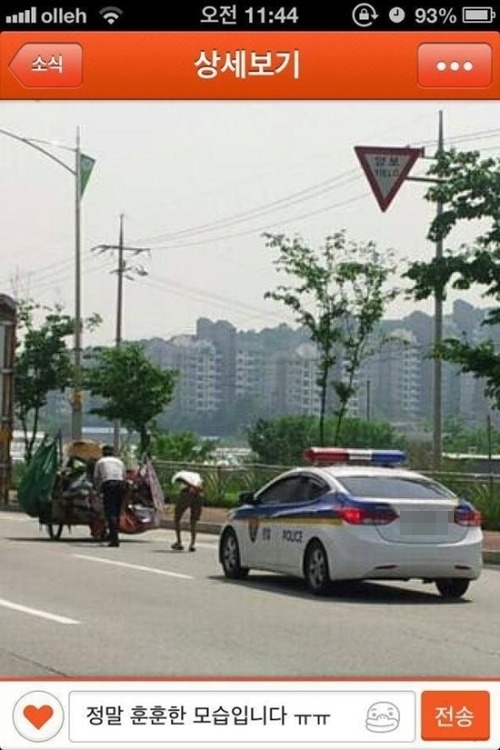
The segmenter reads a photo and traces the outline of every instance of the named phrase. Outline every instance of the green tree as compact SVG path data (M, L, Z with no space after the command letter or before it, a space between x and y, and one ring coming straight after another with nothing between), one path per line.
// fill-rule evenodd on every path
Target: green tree
M276 419L259 419L253 427L248 428L246 436L250 447L260 463L271 465L289 465L303 462L303 450L315 444L318 433L318 418L311 416L287 416Z
M431 241L445 241L454 227L461 221L480 220L486 224L485 230L470 244L461 244L458 250L445 247L442 258L435 258L428 262L419 261L411 264L405 275L413 282L411 292L415 299L420 300L436 295L445 300L448 288L466 290L476 285L484 288L483 297L491 299L495 304L488 312L483 323L486 329L500 322L500 158L481 159L479 152L459 152L452 150L440 152L429 171L430 175L439 177L440 181L427 192L426 199L434 203L441 202L444 207L442 214L435 217L431 224L428 236ZM485 393L500 407L500 354L493 340L485 333L484 340L473 342L457 338L446 338L438 350L431 353L456 364L461 372L472 372L476 378L485 378Z
M64 313L61 305L56 305L52 308L39 305L32 300L26 299L18 302L18 332L19 336L15 361L14 407L22 429L25 448L25 461L30 462L40 421L40 412L47 402L47 396L49 392L58 390L63 391L72 384L74 371L71 351L68 345L68 338L74 334L74 318ZM84 325L91 331L100 321L99 316L95 315L85 321ZM45 316L41 322L36 323L40 313Z
M287 416L276 419L262 419L257 421L255 425L247 430L247 440L252 451L260 462L270 465L291 465L304 463L303 452L309 447L316 445L319 421L317 417L304 415ZM402 440L389 423L382 421L369 421L352 418L344 418L338 442L334 442L337 424L336 418L325 419L325 438L327 444L349 448L402 448Z
M199 436L194 432L189 430L185 430L180 432L169 432L167 431L155 432L152 437L151 446L151 451L155 458L162 460L191 463L203 463L211 458L217 445L217 441L211 440L200 440Z
M338 439L349 401L355 392L355 377L363 358L369 354L370 337L376 325L382 318L387 304L397 296L399 290L386 288L386 282L395 269L392 254L388 251L382 257L373 242L362 244L349 241L344 230L326 237L325 245L316 252L298 237L291 239L283 235L265 234L268 247L277 249L279 254L274 263L278 270L293 278L292 284L278 286L275 290L266 293L265 297L279 301L292 310L298 323L307 329L318 350L318 384L320 391L319 443L324 444L327 394L331 373L340 353L344 368L343 375L332 383L339 402L334 443Z
M401 437L390 423L383 420L366 420L358 418L346 417L342 423L340 433L337 439L334 443L347 448L372 448L377 449L396 448L401 449L403 441ZM335 420L335 424L330 427L330 432L336 432L337 425Z
M453 453L469 453L488 454L490 448L492 453L496 453L500 452L500 431L492 426L490 430L487 424L482 427L472 427L455 418L447 418L444 423L443 446L445 451Z
M129 343L116 348L102 348L94 350L94 361L86 372L86 387L92 395L103 398L103 404L94 408L90 411L110 421L119 420L128 430L137 432L140 437L140 453L148 449L150 440L150 431L154 426L154 419L160 415L172 399L177 375L175 371L161 368L150 361L140 344Z

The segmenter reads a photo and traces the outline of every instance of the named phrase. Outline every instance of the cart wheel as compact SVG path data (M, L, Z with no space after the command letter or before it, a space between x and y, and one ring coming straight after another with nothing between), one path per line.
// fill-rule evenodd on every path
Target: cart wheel
M49 523L47 526L48 530L49 536L52 540L59 540L61 536L63 529L63 524L57 525Z

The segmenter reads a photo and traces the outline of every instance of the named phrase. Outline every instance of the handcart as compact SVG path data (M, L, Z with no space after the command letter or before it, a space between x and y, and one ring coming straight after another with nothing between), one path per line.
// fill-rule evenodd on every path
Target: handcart
M51 539L59 539L65 526L69 528L76 525L89 525L92 539L104 540L106 533L106 525L101 497L94 489L93 480L93 474L96 461L103 455L100 444L91 440L78 440L70 443L64 447L61 464L55 476L51 494L51 503L44 518L40 518L40 522L46 525Z
M29 466L18 493L21 506L30 516L38 517L40 524L46 526L50 539L59 540L65 526L69 529L76 525L88 525L92 539L103 541L108 535L101 495L94 489L93 478L95 464L102 454L100 443L90 440L73 441L64 447L55 439L47 437L39 447ZM134 470L128 471L127 491L119 521L119 531L125 534L135 534L160 527L164 509L164 495L151 461L148 457Z

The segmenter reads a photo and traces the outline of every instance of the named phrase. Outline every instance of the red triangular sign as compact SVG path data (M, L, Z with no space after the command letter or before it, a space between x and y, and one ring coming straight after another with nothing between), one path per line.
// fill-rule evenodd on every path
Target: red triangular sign
M382 211L386 211L417 159L425 153L423 148L403 148L356 146L354 150L368 179L376 199Z

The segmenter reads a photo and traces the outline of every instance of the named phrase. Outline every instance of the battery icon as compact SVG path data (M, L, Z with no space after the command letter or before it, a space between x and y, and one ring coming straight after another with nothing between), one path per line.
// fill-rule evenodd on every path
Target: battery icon
M465 23L492 23L496 16L496 15L492 7L464 7L462 10L462 21Z

